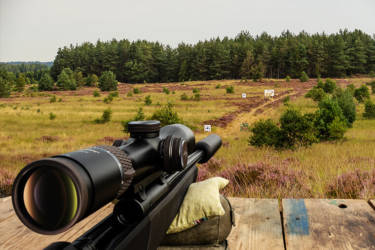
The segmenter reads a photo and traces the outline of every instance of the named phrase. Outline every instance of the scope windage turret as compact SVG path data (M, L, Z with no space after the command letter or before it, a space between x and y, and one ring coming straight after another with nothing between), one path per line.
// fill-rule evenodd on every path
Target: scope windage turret
M186 126L179 124L169 125L160 129L160 121L129 122L131 138L126 141L117 142L112 146L96 146L39 160L31 163L21 170L14 182L12 193L13 206L17 215L24 224L34 231L44 234L55 234L65 231L76 223L112 200L121 197L127 190L133 180L140 179L156 171L163 171L169 173L182 170L186 167L188 155L193 152L195 145L195 138L193 132Z

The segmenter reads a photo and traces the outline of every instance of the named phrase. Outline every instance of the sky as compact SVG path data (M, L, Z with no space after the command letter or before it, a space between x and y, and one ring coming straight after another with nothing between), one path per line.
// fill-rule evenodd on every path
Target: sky
M176 47L180 42L191 43L216 37L235 37L241 30L247 30L254 35L260 34L264 31L272 35L278 35L283 31L288 30L297 33L303 30L309 33L334 33L346 28L350 30L359 29L371 35L375 34L375 0L256 0L135 0L0 0L0 62L15 61L53 61L59 47L80 44L87 41L94 43L99 39L105 41L115 38L132 40L145 39L151 41L157 41Z

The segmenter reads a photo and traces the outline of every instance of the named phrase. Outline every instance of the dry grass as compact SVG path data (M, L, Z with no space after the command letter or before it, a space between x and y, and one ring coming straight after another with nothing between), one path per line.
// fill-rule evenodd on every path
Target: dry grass
M150 84L122 85L119 91L121 95L108 105L102 101L107 94L103 94L99 97L93 97L92 93L96 88L86 88L76 93L55 92L57 100L62 97L62 102L50 103L48 94L42 94L34 97L20 96L0 100L0 195L9 194L10 188L9 183L24 165L39 158L75 150L97 144L111 144L114 139L127 137L122 131L121 121L133 118L139 107L143 106L144 112L147 118L161 105L171 102L175 104L175 108L185 122L196 127L195 131L197 140L207 136L203 131L203 121L214 120L239 109L234 102L242 102L241 93L247 93L248 97L262 97L264 88L274 88L276 93L292 89L285 82L273 80L276 86L247 83L241 84L232 80L224 81L192 82L154 85ZM200 166L200 178L206 178L213 175L222 175L230 179L232 184L224 191L231 195L250 197L332 197L334 189L346 183L344 179L360 171L356 176L370 176L375 162L375 121L365 120L359 115L352 129L348 130L343 141L331 143L320 143L308 148L301 148L294 151L277 151L266 148L261 149L248 146L247 140L250 134L246 131L240 131L241 123L246 122L250 124L261 118L271 118L276 120L285 108L282 104L276 107L268 107L264 105L240 114L224 128L213 127L213 131L222 137L224 144L210 164ZM313 101L300 97L290 101L304 112L315 110L316 105ZM109 107L113 110L112 120L105 124L94 124L93 120L101 116L102 111ZM193 88L200 88L201 101L181 101L180 96L184 93L191 97ZM355 79L339 80L342 85L353 83L358 86L370 79ZM125 94L133 87L141 89L142 93L129 97ZM361 197L375 197L371 190L357 193ZM235 94L225 94L225 86L234 85ZM151 94L152 106L144 106L144 97ZM350 197L344 192L336 192L336 196L343 198ZM56 119L49 120L49 112L56 114ZM169 96L161 91L166 86L170 91ZM365 189L368 185L353 184L353 186ZM363 113L363 105L358 106L358 114ZM219 82L222 87L218 89L214 88ZM365 183L369 183L373 180L369 178Z

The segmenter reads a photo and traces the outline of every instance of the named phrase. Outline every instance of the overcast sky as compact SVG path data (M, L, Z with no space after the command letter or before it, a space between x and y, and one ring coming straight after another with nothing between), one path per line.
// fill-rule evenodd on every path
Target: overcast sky
M151 41L157 41L174 46L181 42L193 43L214 37L233 37L242 30L246 30L255 35L265 31L272 35L278 35L284 30L288 29L295 33L305 30L310 33L323 32L332 33L345 28L350 30L359 29L370 34L375 34L375 0L261 0L149 0L49 0L0 0L0 62L11 61L53 61L58 48L71 44L79 44L85 41L95 42L99 39L105 41L113 38L120 39L126 38L130 40L145 39Z

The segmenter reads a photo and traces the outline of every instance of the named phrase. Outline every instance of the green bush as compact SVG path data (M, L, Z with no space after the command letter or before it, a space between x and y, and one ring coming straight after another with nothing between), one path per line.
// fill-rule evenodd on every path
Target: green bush
M249 144L257 147L268 146L273 146L278 145L278 141L281 133L280 128L270 119L266 120L261 120L257 122L256 122L251 126L250 130L252 134L248 140Z
M101 124L108 123L111 119L112 114L112 110L109 108L105 110L104 110L101 118L98 118L94 120L94 123Z
M103 102L107 104L111 103L113 100L113 96L109 94L108 96L104 98Z
M123 127L123 131L126 133L130 132L128 130L128 123L132 121L141 121L145 120L145 116L143 112L143 108L141 107L140 107L137 112L137 113L133 119L129 120L122 121L121 123Z
M340 92L342 93L336 93L335 98L337 100L338 104L340 107L346 120L346 126L350 128L356 119L356 107L355 102L350 90L346 89L347 90Z
M217 89L221 88L221 84L217 84L215 88Z
M323 87L324 92L329 93L333 93L334 89L335 91L336 86L336 82L329 78L327 78Z
M118 82L117 82L115 74L111 71L104 71L100 77L99 79L99 83L98 87L99 87L101 91L113 91L117 90L117 88Z
M354 93L354 97L356 98L358 102L363 103L367 98L368 100L370 96L368 87L366 85L362 85L360 88L356 89L355 89Z
M200 91L201 90L197 88L193 88L192 92L195 93L199 93Z
M147 104L148 106L152 104L151 96L149 95L147 96L146 96L144 101L146 106Z
M324 82L320 79L319 79L316 86L317 88L324 89Z
M164 87L163 88L163 92L168 95L169 93L170 95L170 92L168 88Z
M188 97L186 93L183 93L180 97L181 100L188 100Z
M347 129L346 123L339 118L340 117L335 117L335 119L328 125L328 129L330 137L329 139L334 140L340 139L344 137L344 134Z
M310 98L315 101L319 101L318 102L322 100L326 95L323 89L315 87L313 88L307 92L305 96L306 98Z
M371 100L367 100L365 103L365 112L363 113L363 117L369 119L374 119L375 117L375 105Z
M9 82L5 79L1 77L0 78L0 98L2 98L9 97L11 93L11 87Z
M232 86L228 86L226 89L226 93L234 93L234 87Z
M50 120L54 120L56 117L56 115L54 113L50 112L49 114L49 118Z
M132 97L133 96L132 92L128 92L127 95L127 97Z
M85 83L86 86L91 86L89 87L97 86L98 84L99 79L98 78L96 74L89 74L91 75L87 76Z
M283 100L282 100L284 105L287 105L285 106L289 105L290 100L290 96L286 96L288 97L283 98Z
M99 91L96 90L93 92L93 96L96 97L100 97L100 95Z
M139 94L140 92L141 91L137 88L134 88L133 91L134 94Z
M346 90L348 90L352 96L354 96L355 88L354 84L350 84L346 86Z
M335 131L339 130L337 126L342 126L341 130L346 130L347 119L345 117L339 105L337 100L333 98L325 97L319 104L319 108L316 112L315 126L318 131L318 137L320 140L324 140L339 139L336 134L331 134L333 130L331 127L333 126L332 124L335 120Z
M17 92L21 92L23 91L27 81L26 80L26 76L25 78L24 74L19 74L18 78L16 80L15 85L15 89Z
M375 94L375 81L371 81L373 82L369 82L368 85L371 86L372 94Z
M153 120L159 120L162 126L178 123L181 123L182 121L179 117L176 111L173 110L173 105L170 103L168 103L168 104L162 107L159 110L155 111L151 118Z
M49 91L53 90L54 84L53 80L49 73L45 72L42 76L38 84L38 89L41 91Z
M200 94L199 93L195 93L194 96L193 100L196 101L200 101Z
M287 75L285 79L286 82L290 82L291 79L289 75Z
M57 83L57 87L61 90L76 90L76 80L75 80L73 71L69 68L64 68L58 77Z
M86 82L86 81L83 76L82 72L78 70L74 71L74 76L76 83L77 86L79 87L83 86Z
M309 81L309 78L307 74L303 71L301 73L300 80L301 82L305 82Z
M57 101L55 100L57 100L55 95L50 98L50 103L53 103Z

